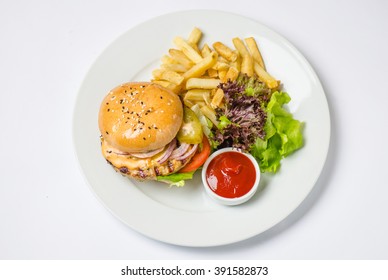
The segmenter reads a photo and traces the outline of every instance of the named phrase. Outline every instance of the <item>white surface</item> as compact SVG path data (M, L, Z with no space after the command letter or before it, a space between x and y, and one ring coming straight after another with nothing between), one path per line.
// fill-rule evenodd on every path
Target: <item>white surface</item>
M385 1L319 1L238 1L197 1L193 2L167 1L138 1L130 4L126 1L55 2L51 1L10 1L0 3L0 69L1 89L0 118L2 132L0 140L2 160L0 164L0 259L233 259L365 259L388 258L387 187L385 162L388 155L386 122L388 115L386 104L388 100L386 72L388 41L386 34L388 19L385 15L388 7ZM282 223L258 236L243 242L227 246L211 248L191 248L168 245L145 237L128 228L109 213L94 196L83 179L73 152L71 133L71 121L76 95L81 83L92 63L105 47L131 27L150 18L173 11L203 8L230 11L255 19L283 35L305 55L320 77L328 99L332 118L332 137L328 160L321 177L306 201Z
M223 245L247 239L264 231L281 221L292 212L309 194L321 172L327 155L330 136L330 120L327 102L321 85L314 72L303 56L281 36L264 26L247 18L228 13L203 10L173 13L155 18L128 31L117 39L97 58L82 84L76 103L74 114L74 141L77 155L86 178L95 194L112 213L132 228L154 239L173 244L189 246L210 246ZM146 81L150 79L152 70L159 67L161 57L174 45L170 42L178 35L186 36L198 22L205 33L203 41L211 45L215 41L232 42L231 34L238 34L242 37L253 36L260 42L261 50L266 57L266 68L284 83L284 89L288 91L292 97L289 107L294 116L306 124L304 130L305 145L299 152L282 161L283 168L275 175L264 174L260 191L251 202L239 207L217 207L204 194L199 173L182 188L172 188L159 182L131 182L116 173L106 162L101 155L100 133L97 123L97 118L101 102L107 93L119 84L128 81ZM141 41L140 49L133 45L134 41ZM173 24L183 18L178 28ZM218 27L217 22L222 23L222 28ZM153 40L160 43L153 45Z

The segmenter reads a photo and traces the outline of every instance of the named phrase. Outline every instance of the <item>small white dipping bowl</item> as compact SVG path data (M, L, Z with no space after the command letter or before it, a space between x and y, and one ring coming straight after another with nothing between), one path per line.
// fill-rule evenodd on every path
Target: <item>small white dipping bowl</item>
M238 149L234 148L223 148L213 153L206 161L203 166L202 171L202 180L204 188L206 192L212 199L221 204L226 205L238 205L243 203L249 200L254 195L258 188L261 176L260 168L256 160L251 154L245 153ZM242 196L234 198L227 198L219 195L213 191L207 182L206 175L208 167L212 160L219 155L225 153L229 152L236 152L242 154L248 158L252 163L256 171L256 179L252 187L249 192Z

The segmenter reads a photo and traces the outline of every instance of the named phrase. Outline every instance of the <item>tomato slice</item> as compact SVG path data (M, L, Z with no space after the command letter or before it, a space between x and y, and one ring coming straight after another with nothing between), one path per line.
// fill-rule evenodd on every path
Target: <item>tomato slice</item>
M182 126L178 132L177 137L178 141L182 143L194 144L198 144L202 142L203 135L202 126L198 118L194 112L189 108L185 106L184 110L184 114Z
M209 156L211 152L210 144L206 136L204 135L203 134L202 145L202 149L201 151L197 150L196 154L192 157L191 161L181 169L177 172L181 173L190 172L194 171L203 165L206 160Z

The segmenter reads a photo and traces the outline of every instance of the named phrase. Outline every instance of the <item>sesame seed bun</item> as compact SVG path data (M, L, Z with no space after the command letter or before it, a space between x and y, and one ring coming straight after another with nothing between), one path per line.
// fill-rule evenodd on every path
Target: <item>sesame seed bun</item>
M183 118L183 106L178 96L173 92L154 83L140 82L138 83L126 83L119 86L110 91L104 99L101 104L99 115L99 128L102 136L107 143L114 148L123 152L132 153L141 153L157 149L163 147L173 140L181 126Z

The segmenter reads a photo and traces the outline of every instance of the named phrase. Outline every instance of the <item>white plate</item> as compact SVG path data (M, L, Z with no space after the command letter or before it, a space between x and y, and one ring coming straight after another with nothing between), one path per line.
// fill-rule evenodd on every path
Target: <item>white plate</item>
M326 98L320 82L312 68L299 51L280 35L259 23L243 17L227 13L211 11L186 11L161 16L136 26L114 41L97 59L88 73L81 87L74 111L74 142L77 155L84 174L92 189L104 205L117 217L133 229L147 236L164 242L187 246L212 246L232 243L246 239L261 233L283 220L300 205L312 189L322 170L328 150L330 135L330 118ZM214 203L203 191L200 172L182 188L170 188L166 185L155 182L139 183L120 176L106 163L101 154L97 120L100 103L107 92L115 86L127 81L149 80L153 69L159 66L161 57L173 46L172 39L178 35L186 37L195 26L199 27L205 34L203 42L211 43L219 40L231 46L231 39L237 36L241 38L252 36L257 39L268 70L274 77L281 80L292 99L288 107L296 118L306 123L304 132L305 147L283 161L280 172L275 175L263 175L260 186L261 190L246 204L234 207L222 206Z

